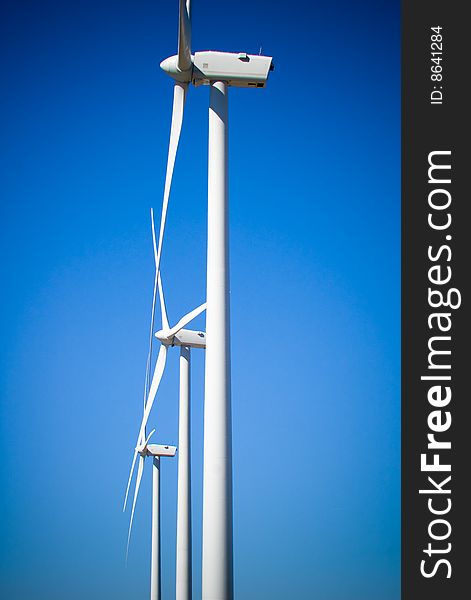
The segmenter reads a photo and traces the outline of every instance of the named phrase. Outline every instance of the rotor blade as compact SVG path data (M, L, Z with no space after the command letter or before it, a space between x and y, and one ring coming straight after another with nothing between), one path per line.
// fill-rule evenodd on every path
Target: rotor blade
M153 210L151 208L151 214L152 234L153 242L154 258L156 267L156 271L154 285L154 302L153 306L155 307L155 297L156 291L158 286L161 309L162 328L167 328L169 327L162 285L160 271L158 264L158 256L156 240L154 220L153 214ZM154 334L151 332L151 336Z
M137 448L141 447L145 442L145 429L154 400L164 371L166 362L167 351L167 347L162 344L158 356L155 367L151 385L145 406L142 420L137 441L127 485L123 508L123 512L125 511L127 504L128 497L134 469L138 452Z
M151 313L151 317L149 337L148 356L147 355L144 394L144 410L149 389L150 379L150 368L152 361L152 349L155 315L155 310L157 290L159 275L156 269L154 279L153 296ZM155 233L153 209L150 209L151 215L151 223L154 254L154 259L156 259L156 246Z
M192 65L191 54L191 4L190 0L180 0L179 7L179 21L178 44L178 55L177 66L180 71L186 71L190 69Z
M133 459L127 485L126 490L123 508L123 513L126 509L127 501L131 482L136 460L138 453L136 449L134 452Z
M135 450L130 474L126 491L125 499L124 503L123 512L125 511L127 502L128 495L134 467L137 455L141 449L142 452L147 446L150 439L155 432L154 428L147 437L142 447L137 447Z
M165 301L163 291L163 287L160 273L159 271L158 282L158 286L159 296L161 308L162 326L164 329L169 327L169 324L167 316Z
M190 322L200 314L206 309L206 302L201 305L190 312L180 319L176 325L167 332L165 332L169 338L176 334Z
M158 356L147 400L137 442L136 447L140 447L144 443L145 437L145 429L155 398L165 368L167 353L167 346L162 344Z
M158 243L156 251L154 245L154 253L156 273L156 278L159 282L160 274L160 266L164 233L170 192L176 155L180 136L183 118L184 106L188 84L186 83L175 82L171 128L170 135L164 193L160 226ZM168 325L161 282L158 286L161 307L162 321L162 326L165 327L166 320Z
M135 509L137 499L140 485L142 477L144 464L144 457L140 454L136 483L132 507L129 528L128 533L126 553L126 563L127 561L132 527Z
M138 451L143 452L146 448L150 439L155 432L155 427L150 433L145 440L144 444L140 447L139 447Z

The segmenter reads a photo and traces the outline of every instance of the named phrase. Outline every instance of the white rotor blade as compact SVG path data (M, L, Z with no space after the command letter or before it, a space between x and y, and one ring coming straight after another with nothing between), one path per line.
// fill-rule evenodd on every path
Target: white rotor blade
M145 429L161 379L165 368L167 353L167 346L162 344L158 356L147 400L136 446L141 447L145 440Z
M151 215L152 233L154 256L156 270L154 286L154 308L155 306L155 296L158 285L161 312L162 328L167 328L169 327L165 303L164 298L159 265L158 254L156 240L154 220L153 214L153 210L151 208ZM152 337L153 332L151 332Z
M167 352L167 347L162 344L159 353L156 363L153 376L152 381L146 403L137 441L127 485L123 509L123 512L126 508L127 502L131 482L138 452L137 448L141 447L145 442L145 429L154 400L165 368Z
M158 287L160 303L161 307L162 325L163 328L168 328L169 324L167 316L165 301L163 291L163 287L160 273L159 271L158 283Z
M124 502L123 509L123 513L126 509L127 501L131 482L136 460L138 454L137 450L135 450L133 455L133 459L127 485Z
M151 319L149 336L148 357L147 355L146 370L144 392L144 409L149 389L150 377L150 368L152 360L152 347L154 327L157 289L159 278L159 274L156 268L154 280L153 295L151 314ZM154 255L155 260L156 258L156 249L155 232L153 210L151 207L151 220Z
M191 5L190 0L180 0L179 7L179 21L178 44L178 55L177 66L180 71L186 71L190 69L192 65L191 54Z
M142 447L136 447L134 454L131 470L126 491L125 499L124 503L123 512L125 511L127 502L128 495L134 467L137 456L139 450L143 451L146 447L150 439L155 432L154 428L147 437Z
M156 260L156 270L160 272L160 263L164 230L165 226L168 203L176 155L182 126L184 106L188 84L185 83L175 82L174 89L174 94L171 127L168 154L162 211Z
M155 432L155 429L153 429L147 437L142 445L136 449L139 453L144 452L147 446L150 439Z
M190 312L180 319L176 325L169 330L165 332L169 338L178 333L182 329L190 322L200 314L206 309L206 302L201 305Z
M129 528L128 533L126 553L126 563L127 561L132 527L135 509L137 499L143 471L144 463L144 458L141 454L139 457L139 462L136 483L132 507Z
M164 233L170 192L176 155L180 136L183 118L184 106L188 84L186 83L175 82L171 127L168 154L165 184L158 244L154 253L157 281L159 281L160 275L160 266ZM162 327L164 327L167 320L161 281L158 287L161 307L162 319Z

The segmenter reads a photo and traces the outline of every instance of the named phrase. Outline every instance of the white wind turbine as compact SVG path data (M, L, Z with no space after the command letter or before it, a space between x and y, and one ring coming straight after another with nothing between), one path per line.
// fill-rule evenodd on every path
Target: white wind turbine
M160 273L160 258L162 250L170 186L166 184L158 245L156 241L153 212L151 208L151 219L155 266L155 273L148 352L144 393L144 410L127 486L123 510L125 510L137 457L139 454L139 461L129 526L126 557L128 553L134 514L143 472L145 457L153 456L152 532L151 557L151 600L160 600L160 456L175 456L176 447L148 444L154 430L146 437L146 426L165 369L168 347L181 346L180 366L179 423L179 445L181 449L178 465L177 553L177 593L182 597L191 597L191 488L190 465L190 348L205 348L206 337L204 332L184 329L186 325L205 310L206 304L201 305L181 318L175 326L170 328L168 321ZM158 291L161 311L162 329L155 334L161 343L152 379L150 383L150 368L152 360L152 344L157 293Z
M178 54L162 61L161 68L175 80L171 133L168 164L173 164L176 147L180 133L184 104L189 84L210 86L208 176L208 223L206 332L207 336L205 375L203 491L202 600L230 600L233 596L232 520L232 453L231 430L229 285L228 256L227 139L228 121L228 87L265 87L269 72L273 69L272 58L258 55L209 51L191 53L191 13L190 0L179 0Z
M149 435L144 446L139 449L140 459L138 470L135 494L133 505L133 512L134 514L135 502L143 471L144 457L153 457L152 499L151 551L151 600L160 600L161 596L161 547L160 524L161 520L160 507L160 459L163 457L174 457L177 450L175 446L148 444ZM129 537L131 529L131 524L128 539L128 550L129 548Z

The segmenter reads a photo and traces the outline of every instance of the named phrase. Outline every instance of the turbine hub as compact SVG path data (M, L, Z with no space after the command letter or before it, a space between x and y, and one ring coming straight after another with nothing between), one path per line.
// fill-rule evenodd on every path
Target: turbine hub
M160 66L164 72L165 72L176 81L184 83L191 81L192 72L192 68L185 71L181 71L178 67L178 56L174 55L163 60L160 64ZM192 59L193 62L193 56Z
M167 345L171 342L171 338L169 338L167 331L161 330L155 333L155 337L162 343Z

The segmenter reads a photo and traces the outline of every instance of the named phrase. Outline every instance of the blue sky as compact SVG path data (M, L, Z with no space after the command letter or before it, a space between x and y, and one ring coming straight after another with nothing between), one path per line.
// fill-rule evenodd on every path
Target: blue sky
M346 1L290 3L242 0L232 3L194 1L193 50L213 49L274 55L276 68L265 90L230 90L230 204L234 478L235 588L237 599L395 600L399 598L400 516L400 93L399 2ZM160 213L171 110L172 83L157 65L176 51L177 1L2 2L1 188L1 398L0 595L10 600L144 598L148 594L150 534L150 468L145 471L127 569L124 562L128 517L120 511L140 416L153 276L149 207ZM200 88L189 91L172 192L162 269L171 322L202 301L205 293L207 125L208 89ZM193 454L195 598L200 596L203 381L203 355L193 352ZM163 464L163 598L174 598L176 459ZM152 421L162 442L177 443L177 351L171 353Z

